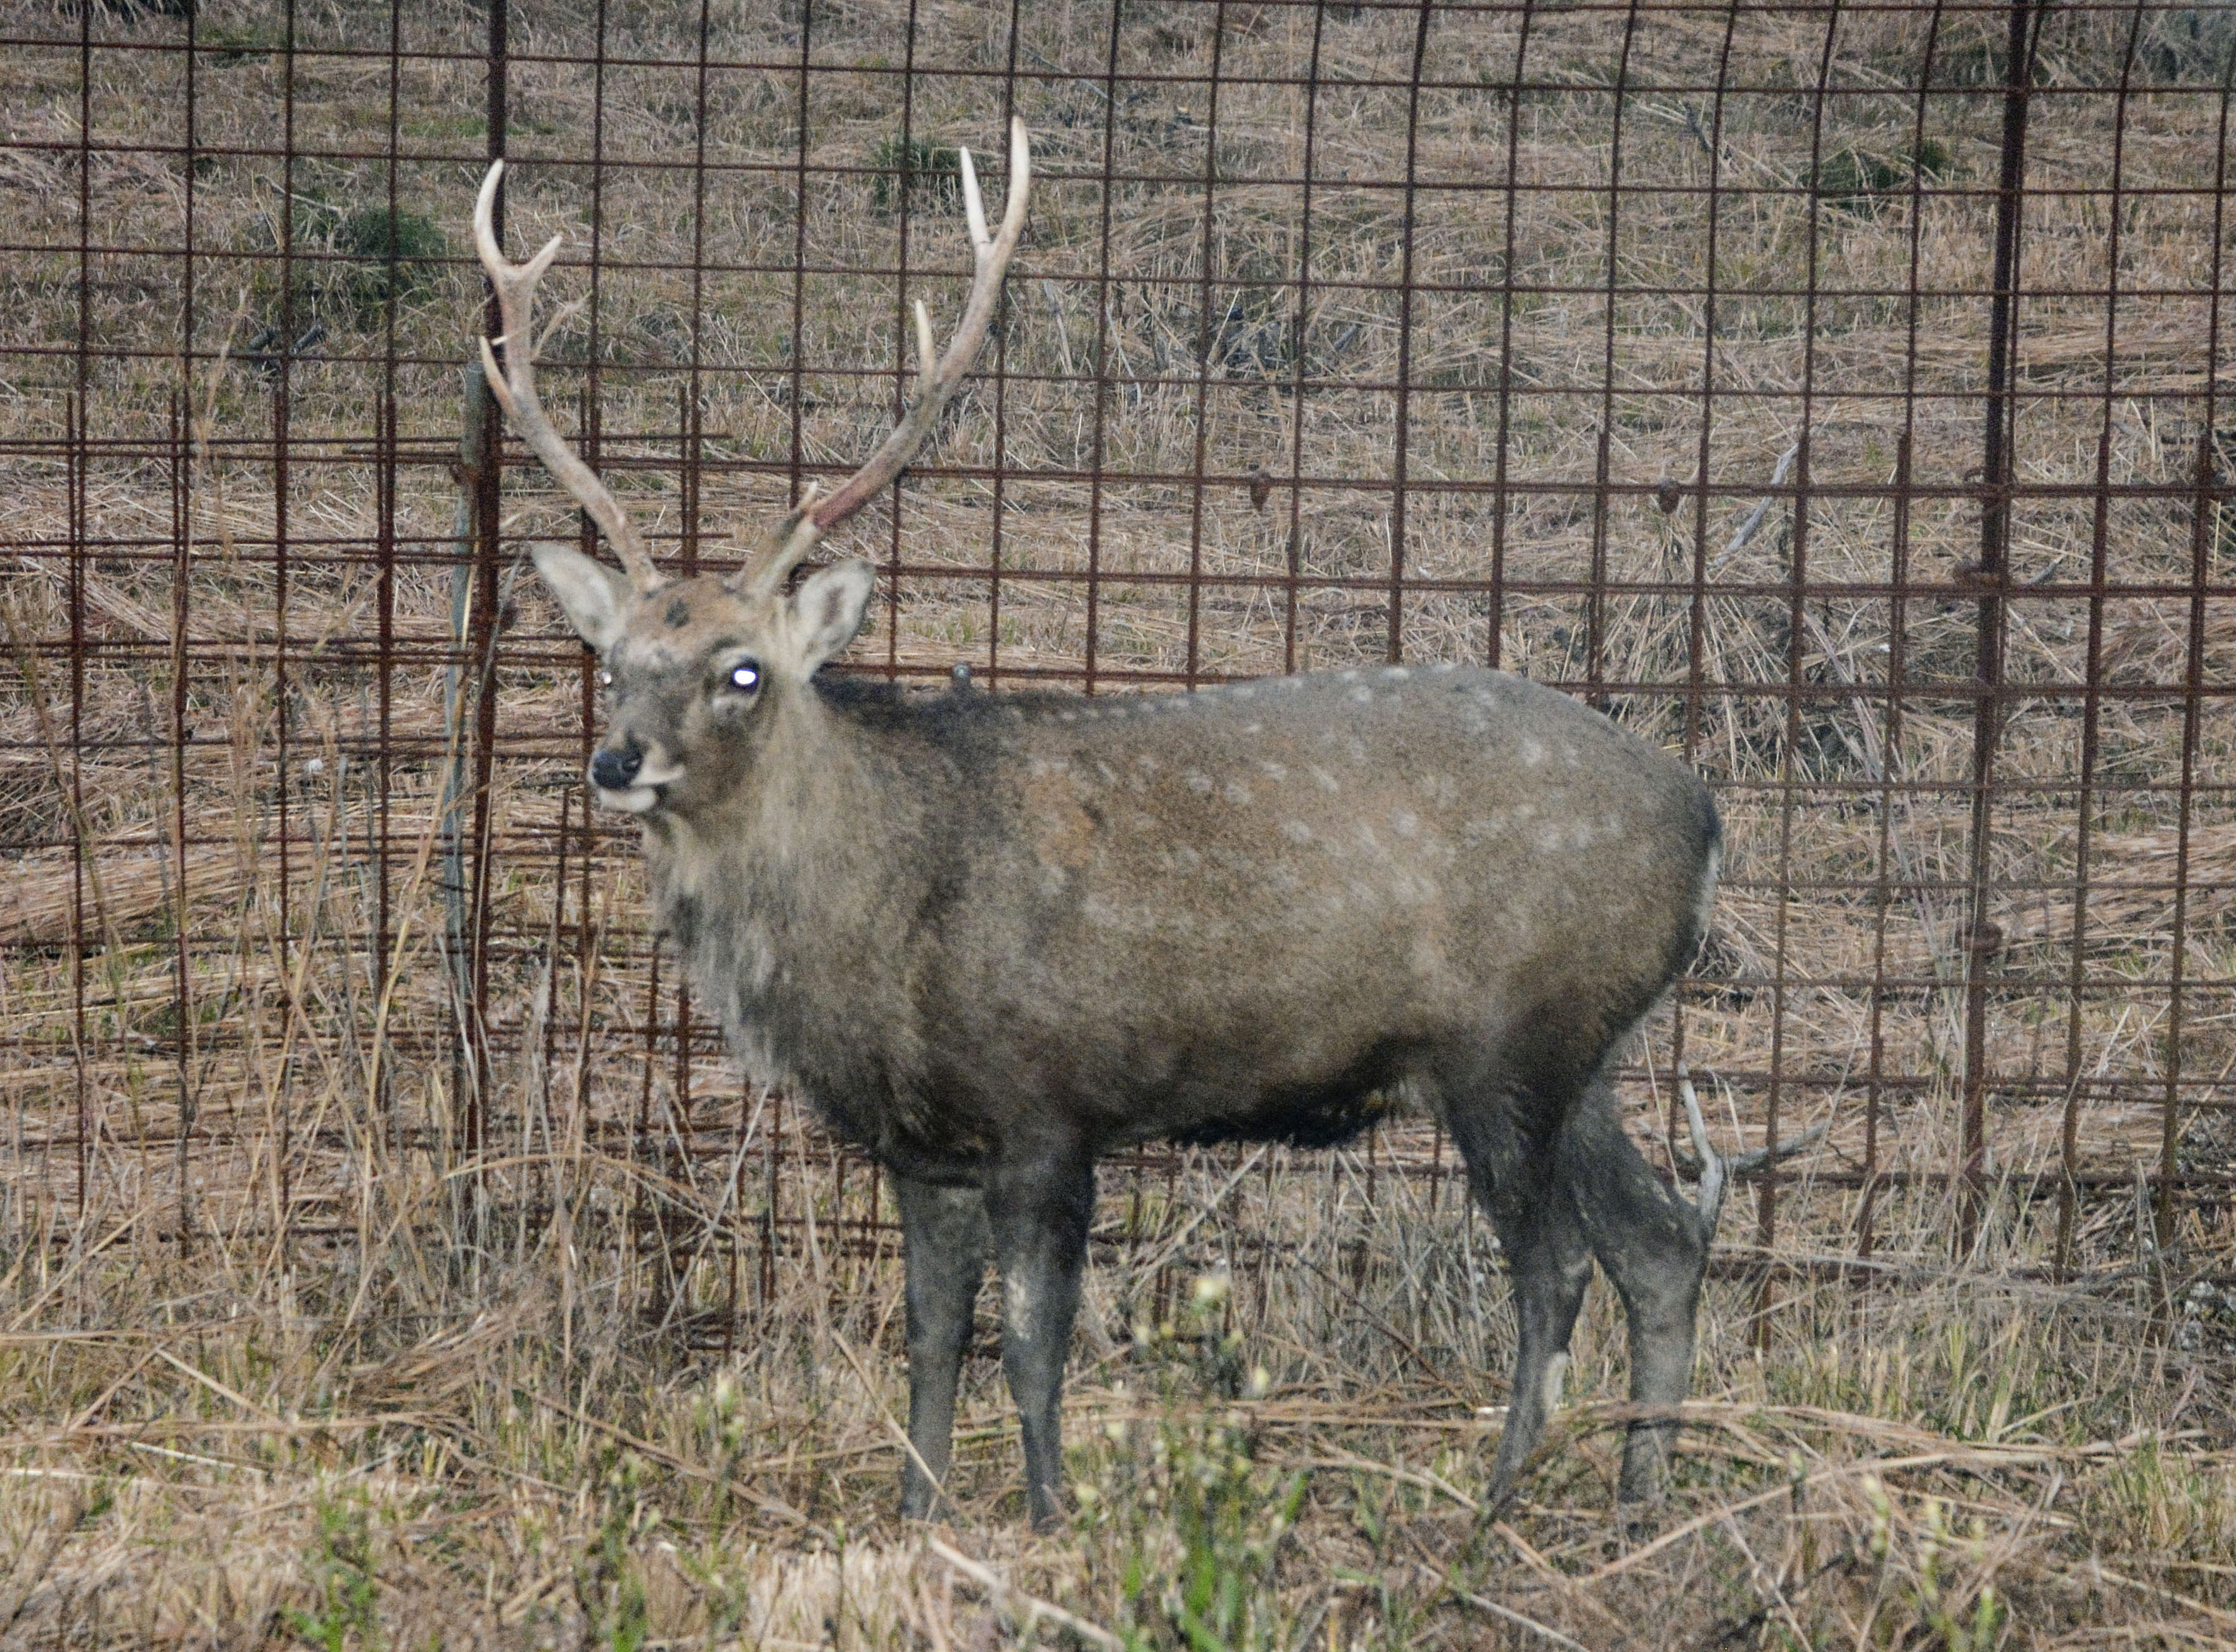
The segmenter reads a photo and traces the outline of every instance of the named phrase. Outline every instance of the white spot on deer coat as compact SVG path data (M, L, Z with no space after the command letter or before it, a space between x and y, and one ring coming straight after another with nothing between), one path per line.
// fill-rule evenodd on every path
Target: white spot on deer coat
M1437 901L1439 894L1438 886L1433 879L1411 872L1400 871L1393 874L1391 891L1392 897L1401 904L1411 905L1426 905Z
M1311 842L1313 835L1311 827L1303 821L1292 819L1284 823L1282 829L1286 836L1299 845Z
M1252 801L1253 794L1247 786L1239 781L1228 781L1222 789L1222 794L1226 800L1236 806L1246 806Z

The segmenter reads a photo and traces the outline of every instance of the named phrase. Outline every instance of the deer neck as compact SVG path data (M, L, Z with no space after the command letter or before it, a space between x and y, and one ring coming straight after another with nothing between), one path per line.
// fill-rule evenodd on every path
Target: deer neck
M876 934L892 920L885 895L897 839L918 813L880 749L880 736L806 687L772 710L743 782L725 806L689 817L655 817L647 822L646 854L660 924L678 947L698 1000L719 1018L747 1076L766 1083L801 1082L811 1094L855 1088L852 1076L821 1070L832 1049L848 1043L841 1022L862 1009L861 960L876 956Z

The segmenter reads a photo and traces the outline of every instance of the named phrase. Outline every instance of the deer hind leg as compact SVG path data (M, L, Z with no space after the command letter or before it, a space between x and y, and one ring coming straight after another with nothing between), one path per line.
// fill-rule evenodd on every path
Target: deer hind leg
M972 1325L975 1298L983 1280L990 1241L983 1196L977 1188L940 1188L895 1175L892 1180L903 1225L910 1398L909 1438L912 1449L904 1466L901 1511L904 1517L924 1518L951 1510L943 1493L950 1460L952 1424L959 1373Z
M1674 1407L1687 1397L1693 1366L1696 1309L1707 1254L1707 1238L1698 1211L1656 1176L1622 1126L1606 1083L1595 1083L1561 1134L1560 1169L1594 1253L1620 1294L1628 1323L1631 1399L1639 1404ZM1674 1422L1634 1421L1628 1432L1617 1491L1619 1502L1647 1502L1660 1497L1679 1425Z
M1515 1127L1519 1106L1504 1101L1483 1109L1447 1109L1446 1120L1468 1163L1472 1190L1494 1227L1509 1262L1517 1326L1516 1357L1509 1405L1486 1494L1486 1504L1495 1509L1510 1501L1525 1463L1542 1439L1590 1270L1591 1252L1570 1199L1557 1178L1550 1149L1529 1141Z
M1013 1398L1019 1408L1031 1520L1043 1529L1056 1522L1062 1512L1062 1468L1060 1408L1062 1373L1076 1312L1094 1199L1093 1161L1082 1152L1059 1149L1036 1152L996 1167L987 1181L984 1201L1003 1283L1003 1359Z

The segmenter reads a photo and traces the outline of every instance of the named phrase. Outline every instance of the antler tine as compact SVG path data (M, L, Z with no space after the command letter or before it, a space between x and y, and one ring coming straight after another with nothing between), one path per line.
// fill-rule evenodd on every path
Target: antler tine
M1006 269L1023 228L1030 181L1029 143L1023 121L1013 117L1010 134L1010 162L1004 214L997 233L989 234L974 164L967 148L957 151L965 214L973 245L975 273L963 317L944 354L936 360L929 318L921 303L915 306L920 376L916 400L871 457L840 487L817 503L804 500L794 519L786 521L741 577L744 586L762 595L774 590L825 532L854 513L902 472L936 426L940 414L968 372L989 331Z
M633 520L597 474L575 454L553 426L539 399L535 374L534 298L536 285L564 242L557 234L525 264L514 265L503 255L493 227L494 203L505 162L493 161L477 195L473 231L479 258L497 294L504 324L505 365L501 372L490 340L483 336L479 346L488 385L516 430L562 488L597 523L636 589L648 591L662 582Z

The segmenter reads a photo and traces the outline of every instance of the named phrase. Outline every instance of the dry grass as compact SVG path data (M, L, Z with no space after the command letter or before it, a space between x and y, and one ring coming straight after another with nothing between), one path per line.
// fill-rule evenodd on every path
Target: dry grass
M2106 478L2101 610L2072 588L2095 556L2088 497L2016 504L1991 916L1989 1201L1973 1252L1954 1265L1976 601L1950 576L1976 551L1984 296L1998 118L1991 13L1532 12L1517 112L1518 15L1439 12L1430 30L1412 216L1416 281L1455 290L1392 292L1417 17L1404 12L1069 4L1020 13L1014 83L1045 177L1014 280L1000 362L975 388L894 523L881 505L854 531L890 563L860 661L907 672L1092 674L1099 688L1381 659L1391 636L1390 497L1404 359L1406 655L1635 686L1615 714L1676 746L1721 785L1733 846L1718 933L1674 1015L1727 1128L1833 1126L1747 1222L1735 1208L1704 1320L1700 1400L1671 1503L1645 1533L1608 1512L1623 1367L1612 1304L1595 1292L1579 1330L1560 1441L1503 1522L1474 1503L1509 1357L1496 1247L1419 1125L1331 1155L1147 1156L1107 1175L1095 1268L1073 1374L1073 1477L1095 1492L1072 1531L1029 1537L1017 1525L1017 1456L988 1325L969 1369L963 1517L939 1541L889 1517L902 1408L898 1263L874 1175L736 1084L641 925L642 892L627 836L583 828L579 664L530 582L494 676L486 1092L451 1057L461 1009L449 951L454 498L442 455L477 288L458 253L483 143L479 61L387 60L378 8L206 0L189 165L181 23L153 8L98 10L82 180L78 17L6 6L0 462L12 678L0 688L0 1642L232 1645L993 1646L1037 1633L1166 1646L2050 1646L2236 1642L2236 1497L2225 1396L2236 1301L2223 1201L2160 1204L2154 1168L2228 1168L2220 1113L2236 1063L2226 687L2236 664L2235 540L2206 523L2206 586L2190 579L2207 357L2217 12L2147 18L2121 177L2165 192L2032 203L2022 324L2020 479L2085 488ZM610 8L602 106L588 23L552 8L513 18L511 240L569 233L575 267L553 278L582 295L588 174L540 161L603 155L595 325L555 346L559 405L594 389L622 483L665 535L684 525L679 398L704 425L706 556L781 499L795 463L843 468L888 417L904 299L952 307L961 236L921 198L903 232L870 172L812 173L797 246L799 7ZM818 168L891 160L898 65L1000 74L1008 20L980 8L874 0L812 10L810 154ZM431 215L454 257L390 311L362 302L343 227L367 207ZM2036 101L2032 176L2101 188L2115 102ZM919 74L910 132L990 148L1003 82ZM2044 40L2055 89L2115 82L2127 13L2059 12ZM394 471L393 664L377 660L383 476L369 456L378 397L396 397L407 461ZM1805 505L1726 548L1805 425ZM1938 149L1917 199L1853 194L1922 124ZM326 335L286 387L242 355L315 317ZM72 493L57 440L81 359L95 457ZM1655 1142L1674 1019L1665 1017L1628 1096ZM407 8L407 49L478 42L479 15ZM508 532L564 530L538 477L508 480ZM1898 529L1884 485L1909 438L1926 493ZM1319 52L1310 202L1297 86ZM272 442L293 468L283 568ZM1207 124L1218 131L1215 217L1204 224ZM104 249L78 261L80 186ZM2116 328L2107 337L2108 251L2120 230Z

